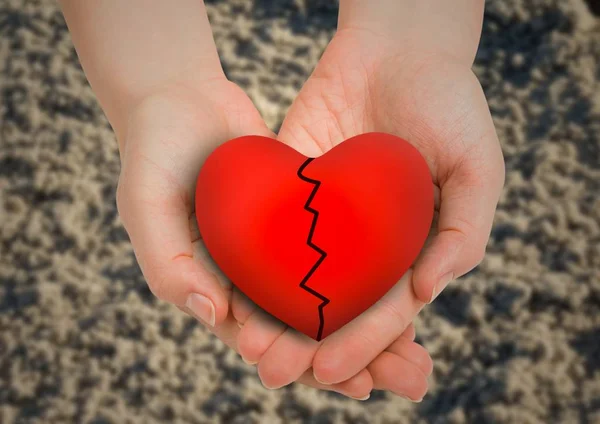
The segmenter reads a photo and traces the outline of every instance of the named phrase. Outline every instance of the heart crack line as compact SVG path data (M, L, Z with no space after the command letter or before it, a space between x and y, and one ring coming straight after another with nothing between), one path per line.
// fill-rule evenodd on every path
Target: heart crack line
M320 186L321 181L315 180L305 176L302 173L306 167L315 158L308 158L300 167L297 173L297 176L304 181L314 185L314 188L303 208L314 215L307 241L307 245L320 254L321 256L304 277L300 283L300 287L308 292L323 301L318 308L320 322L316 340L319 341L321 340L324 327L324 315L323 308L331 301L328 298L306 285L307 282L311 277L327 256L327 253L312 242L312 240L317 223L319 215L318 211L310 207L310 205Z

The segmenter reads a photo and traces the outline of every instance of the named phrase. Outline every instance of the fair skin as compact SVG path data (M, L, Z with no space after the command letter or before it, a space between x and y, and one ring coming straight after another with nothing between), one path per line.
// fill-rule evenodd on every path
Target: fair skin
M266 126L249 98L223 75L203 4L192 0L178 2L176 9L161 1L127 2L62 0L62 6L86 75L115 131L123 164L117 193L119 211L144 274L153 293L199 319L221 340L239 352L246 362L255 363L264 386L275 389L295 381L363 400L376 387L418 402L425 394L433 363L425 350L414 342L413 318L453 280L476 266L482 258L504 177L502 155L483 92L470 69L481 32L483 1L403 0L341 1L338 30L317 67L294 102L277 137ZM436 207L439 217L426 247L415 265L389 293L361 316L319 343L269 317L233 287L209 259L194 221L194 187L197 173L206 157L218 145L237 136L255 134L275 137L308 156L318 156L350 136L369 131L393 133L412 142L428 161L436 188Z

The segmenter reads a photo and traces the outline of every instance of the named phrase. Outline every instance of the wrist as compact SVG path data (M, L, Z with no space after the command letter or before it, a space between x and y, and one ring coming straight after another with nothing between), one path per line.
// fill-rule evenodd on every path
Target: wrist
M233 84L222 74L211 77L200 78L197 74L195 78L181 78L169 81L150 87L142 92L124 94L118 103L118 108L113 110L113 115L108 117L114 131L121 151L124 149L130 126L139 124L139 122L159 121L165 118L167 109L171 112L179 112L189 115L189 111L208 109L212 109L212 106L206 106L213 101L210 94L214 91L223 91L223 88Z
M88 79L104 111L115 130L121 133L124 118L139 101L165 86L181 80L192 86L203 80L224 76L203 1L193 0L178 0L176 7L171 2L142 0L85 2L74 0L61 0L61 5L79 58Z
M484 0L378 0L374 1L358 0L340 0L340 9L338 21L338 32L362 30L369 32L378 38L377 42L382 44L381 47L393 51L401 50L406 52L431 56L440 55L454 60L470 67L474 59L480 39L483 16Z
M111 90L109 103L102 106L116 135L120 147L122 147L126 136L128 127L132 116L138 114L140 109L146 109L148 104L160 102L164 99L176 100L181 103L185 102L192 97L197 103L206 98L207 89L211 85L228 84L229 82L222 71L213 73L196 71L188 75L182 72L178 77L155 82L145 86L132 86L125 83L119 84L123 89Z

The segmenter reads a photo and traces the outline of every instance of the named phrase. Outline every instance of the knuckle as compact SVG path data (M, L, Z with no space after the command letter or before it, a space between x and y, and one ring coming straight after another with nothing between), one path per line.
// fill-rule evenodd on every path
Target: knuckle
M468 217L456 216L454 219L454 234L457 243L461 245L468 244L471 237L478 232L478 228L475 222Z
M168 286L167 277L163 274L158 272L152 272L150 277L147 279L147 283L150 290L153 295L159 299L163 300L167 300Z
M314 376L320 381L327 382L331 381L335 381L342 370L340 366L336 356L331 356L326 353L320 354L322 352L318 352L313 362L313 368Z
M426 375L430 374L433 367L433 363L432 359L430 355L425 348L415 343L411 355L414 359L415 363Z
M240 330L238 337L238 349L241 356L246 360L252 362L259 362L262 357L264 352L262 346L258 345L255 341L253 334L252 329L245 326Z
M390 316L397 324L399 328L406 329L410 323L410 322L406 317L400 310L400 309L391 302L384 297L378 301L379 305L383 312Z
M472 254L472 266L474 267L478 266L482 262L485 257L486 251L486 244L481 244L483 245L475 248Z
M405 394L414 401L418 401L426 395L428 391L428 385L426 376L416 367L411 367L405 371L405 379L412 381L412 387L409 388ZM403 391L401 388L399 391Z

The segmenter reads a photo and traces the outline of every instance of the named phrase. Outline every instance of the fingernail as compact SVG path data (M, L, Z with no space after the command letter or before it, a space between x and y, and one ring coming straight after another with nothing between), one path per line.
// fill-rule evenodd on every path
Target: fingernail
M196 317L205 322L212 327L214 327L216 319L215 307L211 300L204 296L196 293L193 293L188 296L186 303L186 306Z
M320 380L318 378L315 374L313 370L313 375L316 381L321 384L324 385L328 386L332 384L333 383L327 383Z
M417 399L419 400L414 400L406 396L402 395L400 395L400 397L414 403L418 403L422 402L423 398Z
M438 281L434 287L432 294L431 299L429 303L433 302L436 298L446 287L453 279L454 274L451 272L442 276L439 281Z
M356 400L361 401L365 401L369 399L370 397L370 393L364 397L360 398L349 396L347 397L349 397Z
M248 365L253 365L257 364L257 362L251 361L246 360L243 356L242 358L243 362L247 364Z

